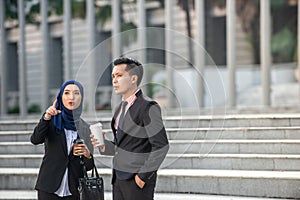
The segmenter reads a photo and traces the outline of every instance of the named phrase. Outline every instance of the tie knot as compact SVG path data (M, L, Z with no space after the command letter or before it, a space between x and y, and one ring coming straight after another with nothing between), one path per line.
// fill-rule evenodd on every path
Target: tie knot
M126 101L122 101L121 103L121 107L124 108L127 106L128 102Z

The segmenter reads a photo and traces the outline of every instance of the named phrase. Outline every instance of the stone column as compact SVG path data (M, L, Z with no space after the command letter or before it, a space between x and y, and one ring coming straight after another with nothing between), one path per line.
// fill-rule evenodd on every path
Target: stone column
M205 105L205 99L204 82L203 77L204 79L205 61L205 17L204 4L204 0L197 0L196 2L195 0L196 19L197 23L196 30L196 37L195 35L196 46L195 51L196 49L195 64L195 68L197 72L197 83L198 87L197 89L198 99L198 103L199 107L204 107Z
M296 74L298 81L299 85L299 89L298 94L299 92L298 96L299 94L299 102L300 100L300 0L298 0L298 21L297 28L298 32L297 33L297 38L298 42L297 40L298 57L298 68Z
M18 0L18 11L19 31L19 41L18 45L19 65L19 98L20 116L26 116L27 112L27 100L26 95L27 97L27 93L26 86L27 88L26 79L26 49L25 44L26 46L25 31L25 17L24 4L24 0Z
M137 13L138 19L138 59L142 64L146 64L146 54L147 50L146 47L147 43L146 32L146 13L145 0L137 0L137 9L138 15ZM144 93L147 94L147 86L148 82L147 77L147 68L144 68L144 74L143 79L141 85L142 86L145 88Z
M95 23L95 13L94 0L87 0L87 8L86 12L87 16L87 22L88 28L87 26L88 34L88 46L89 50L88 65L88 75L89 73L88 80L89 78L88 95L90 97L86 98L89 99L88 104L88 113L91 113L95 111L95 94L97 86L96 84L97 84L95 80L95 54L93 53L93 49L95 46L95 38L96 34Z
M260 9L260 18L261 16L260 22L261 20L260 27L260 33L261 45L260 50L261 48L261 57L262 77L262 85L263 105L266 106L270 106L271 104L270 91L271 93L270 86L270 73L271 75L270 68L271 63L270 46L270 0L261 0L260 3L261 4Z
M121 6L121 1L119 0L113 0L112 3L112 20L113 24L112 31L112 37L113 55L113 59L117 58L118 57L122 54L121 45L121 39L119 35L121 30L121 14L120 10Z
M174 23L173 16L173 12L175 1L173 0L166 0L165 3L165 34L166 42L165 47L166 45L166 63L167 81L166 79L167 85L167 89L169 90L167 93L167 100L168 104L167 107L169 108L173 108L174 106L174 100L173 93L175 92L174 88L173 71L174 64L173 63L173 58L172 54L173 46L173 39L174 41L173 34Z
M45 0L41 1L41 20L42 40L42 64L41 68L42 72L41 79L42 103L42 107L41 109L43 113L51 104L52 106L52 102L49 102L49 80L50 80L48 67L49 65L49 40L48 21L48 0Z
M1 80L0 84L1 88L0 86L1 95L0 93L1 99L0 98L1 103L1 107L0 108L1 112L0 114L3 115L7 114L7 75L6 77L7 71L7 44L6 37L5 18L6 18L5 13L5 1L0 1L0 41L1 48L0 51L1 55L0 72L0 80Z
M121 1L119 0L112 0L112 20L113 24L112 31L112 58L113 60L121 56L122 52L121 41L120 33L121 31L121 14L120 10L121 6ZM112 96L111 105L113 110L120 100L120 97L114 95L114 91L112 90L113 95Z
M236 4L235 0L227 0L226 7L226 24L227 22L226 30L226 34L227 40L226 38L227 44L227 60L228 80L228 106L231 107L235 107L236 105L236 82L235 78L236 68L236 33L235 35L236 29L236 25L235 27L236 21L236 10L235 8Z
M64 2L64 35L63 40L64 44L63 52L64 50L64 81L71 79L72 75L72 42L71 23L72 18L71 7L71 1L67 0L66 0Z

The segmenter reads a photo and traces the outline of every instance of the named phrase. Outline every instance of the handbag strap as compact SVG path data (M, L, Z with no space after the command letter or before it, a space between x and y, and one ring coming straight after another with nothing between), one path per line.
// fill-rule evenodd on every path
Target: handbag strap
M92 177L94 177L94 172L95 170L95 174L98 179L99 177L99 175L96 167L94 163L94 166L92 172Z
M84 177L88 177L87 170L86 171L86 166L84 165L83 158L81 158L81 162L80 162L82 166L83 172ZM98 173L97 168L93 162L93 164L92 175L91 175L93 178L95 174L97 178L99 178L99 174Z

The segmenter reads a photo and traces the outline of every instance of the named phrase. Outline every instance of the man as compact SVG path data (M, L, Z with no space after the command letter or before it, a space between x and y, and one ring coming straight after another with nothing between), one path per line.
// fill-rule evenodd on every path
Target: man
M141 63L131 58L122 57L117 59L113 63L112 80L115 93L122 95L122 101L116 110L112 119L111 125L114 136L114 141L105 141L105 148L98 148L103 155L114 155L113 162L113 172L112 176L113 192L113 200L154 200L154 192L157 176L157 171L164 159L169 148L168 140L161 116L161 111L159 105L148 97L144 96L139 86L141 82L143 74L143 67ZM93 145L97 147L97 143L91 134Z

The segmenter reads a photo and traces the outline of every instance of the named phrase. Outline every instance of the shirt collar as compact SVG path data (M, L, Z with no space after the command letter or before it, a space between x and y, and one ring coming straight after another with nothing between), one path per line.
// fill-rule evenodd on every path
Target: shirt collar
M137 97L136 98L136 94L141 90L139 89L137 89L136 92L135 92L130 96L126 99L124 100L123 98L123 101L127 101L128 102L127 107L129 107L133 104Z

